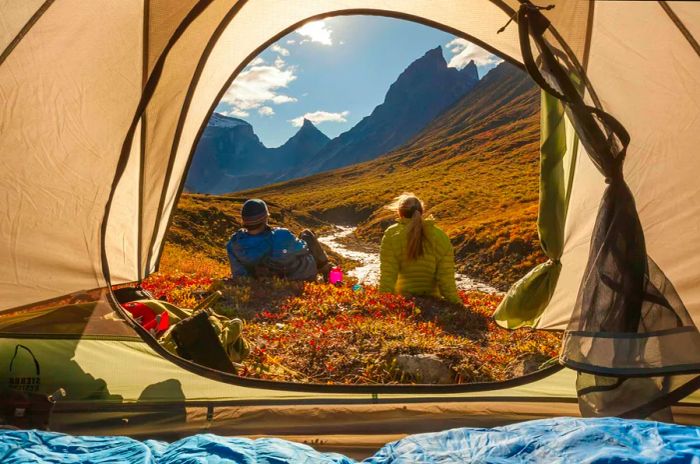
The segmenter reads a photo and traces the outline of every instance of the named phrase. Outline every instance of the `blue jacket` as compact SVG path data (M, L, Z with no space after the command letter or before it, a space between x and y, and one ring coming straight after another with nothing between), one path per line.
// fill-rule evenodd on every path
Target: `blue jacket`
M310 280L315 278L317 274L317 267L314 259L304 241L295 237L287 228L269 228L261 234L252 235L245 229L241 229L234 233L227 244L227 252L230 263L232 276L255 276L258 267L264 267L272 274L292 280Z

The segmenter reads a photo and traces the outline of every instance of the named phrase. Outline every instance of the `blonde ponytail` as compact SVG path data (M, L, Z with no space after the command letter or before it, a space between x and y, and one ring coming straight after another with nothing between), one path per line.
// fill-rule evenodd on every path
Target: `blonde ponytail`
M410 219L406 229L407 239L407 260L412 261L423 255L423 243L424 239L423 226L423 215L424 207L422 202L413 194L405 191L403 194L395 198L391 205L389 205L389 209L398 212L399 216L403 218Z
M407 227L407 257L409 261L413 261L423 254L423 223L421 211L415 210Z

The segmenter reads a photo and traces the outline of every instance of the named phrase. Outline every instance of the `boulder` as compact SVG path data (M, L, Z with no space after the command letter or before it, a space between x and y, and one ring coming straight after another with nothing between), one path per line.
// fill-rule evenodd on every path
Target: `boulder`
M415 378L418 383L433 384L446 384L453 383L453 379L454 373L447 363L434 354L421 354L415 355L401 354L396 357L397 366L401 371Z
M523 354L508 364L508 371L511 373L512 377L518 377L533 373L540 369L541 365L550 360L548 356L537 353Z

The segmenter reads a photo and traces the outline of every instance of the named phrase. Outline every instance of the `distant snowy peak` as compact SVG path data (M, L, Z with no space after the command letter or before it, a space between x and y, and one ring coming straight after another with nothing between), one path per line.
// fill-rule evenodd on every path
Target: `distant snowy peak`
M247 122L240 119L222 115L222 114L214 112L210 118L208 122L208 126L215 127L221 127L230 128L239 126L244 125L249 125Z

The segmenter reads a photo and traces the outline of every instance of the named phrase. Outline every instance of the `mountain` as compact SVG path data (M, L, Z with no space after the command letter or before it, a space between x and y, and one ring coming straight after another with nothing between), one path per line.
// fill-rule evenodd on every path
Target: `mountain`
M283 177L286 173L290 171L294 172L311 161L318 152L327 145L331 139L314 126L312 122L305 118L302 125L297 133L281 146L272 150L273 153L278 163L277 168L282 171L280 177Z
M243 190L312 174L373 159L409 141L439 114L471 90L478 82L477 68L473 61L461 70L448 67L440 47L436 47L409 65L389 88L383 102L355 126L331 141L309 121L305 119L299 131L279 148L266 148L255 134L251 125L242 120L213 113L196 150L185 186L188 192L211 193L216 194Z
M256 171L258 160L266 156L267 149L254 132L250 124L242 120L225 116L214 112L209 120L197 147L185 183L186 191L214 193L222 193L238 186L249 187L261 184L257 182L245 183L245 177L230 175L235 172L246 172L250 174Z
M309 174L358 163L369 160L400 146L408 141L444 110L472 89L479 80L475 63L472 61L461 70L449 67L443 55L442 48L438 46L431 50L408 66L390 87L383 102L351 129L334 139L314 157L314 161L302 173Z
M358 226L356 234L371 243L379 243L383 230L394 221L393 213L383 208L396 196L404 191L412 191L424 199L430 212L451 238L460 270L502 289L506 288L544 258L540 248L536 226L539 192L539 89L529 76L509 63L501 63L480 80L472 90L437 118L407 144L372 161L237 194L241 197L260 197L286 208L289 214L309 214L328 222Z
M209 120L195 152L185 184L186 191L193 192L220 194L264 185L283 179L284 173L311 157L320 149L327 144L330 139L306 119L298 132L283 145L276 148L266 148L254 132L253 127L243 120L213 113Z

